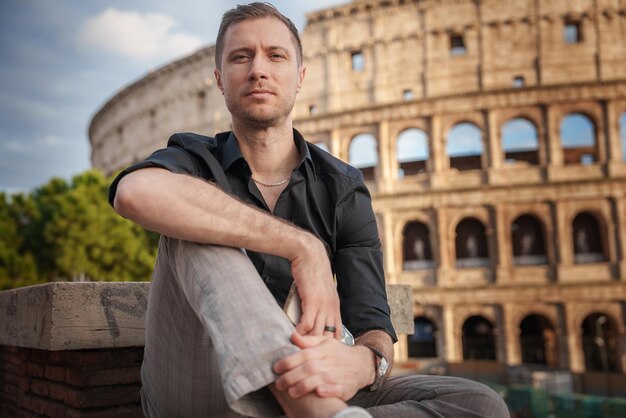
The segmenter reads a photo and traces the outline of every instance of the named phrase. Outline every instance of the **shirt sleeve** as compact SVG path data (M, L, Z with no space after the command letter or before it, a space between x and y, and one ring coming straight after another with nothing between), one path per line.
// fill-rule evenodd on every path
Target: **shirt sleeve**
M334 265L341 305L342 320L353 335L357 336L367 331L376 329L386 331L396 343L397 338L390 319L390 310L387 300L385 285L382 254L376 221L371 204L371 198L365 186L361 183L341 204L337 213L337 249L335 253Z
M201 165L193 155L181 147L173 144L174 135L170 140L167 148L157 150L143 161L134 164L119 173L113 181L109 189L109 202L112 207L119 182L123 177L132 172L140 169L152 167L162 168L174 173L181 174L186 174L197 177L201 177L210 180L212 176L209 170L203 169Z

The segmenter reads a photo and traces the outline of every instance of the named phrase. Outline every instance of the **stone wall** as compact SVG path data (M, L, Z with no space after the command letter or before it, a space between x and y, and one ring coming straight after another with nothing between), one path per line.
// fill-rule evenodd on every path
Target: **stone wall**
M46 417L85 418L122 417L126 418L143 417L139 396L140 380L139 372L143 355L143 347L106 349L52 351L0 345L0 418L31 417Z
M0 292L0 418L33 417L76 418L124 418L143 417L139 395L140 385L140 369L143 357L144 333L144 322L150 283L74 283L58 282ZM387 289L394 327L399 334L412 332L411 295L409 286L392 286Z
M60 282L0 292L0 418L27 417L143 417L139 396L140 382L139 371L143 356L144 321L149 283L70 283Z
M606 0L573 2L546 0L444 0L363 0L309 14L302 35L307 76L294 112L296 126L312 140L332 142L331 152L345 160L352 130L368 130L375 121L367 121L386 107L392 106L382 119L398 120L453 113L457 109L480 111L486 107L482 96L492 93L506 93L497 106L509 106L538 92L549 92L556 87L566 90L605 84L623 86L626 46L623 42L626 5L622 1ZM93 165L110 174L164 146L170 134L179 131L193 131L210 135L230 128L230 117L213 78L214 48L210 46L156 70L114 95L93 117L89 130ZM564 43L564 25L574 25L579 31L579 42ZM464 53L452 53L453 38L463 40ZM356 53L361 57L362 67L352 68L352 58ZM538 102L545 104L556 103L555 99L545 98ZM402 106L405 101L419 106ZM344 146L334 147L339 138ZM595 93L592 100L606 95Z

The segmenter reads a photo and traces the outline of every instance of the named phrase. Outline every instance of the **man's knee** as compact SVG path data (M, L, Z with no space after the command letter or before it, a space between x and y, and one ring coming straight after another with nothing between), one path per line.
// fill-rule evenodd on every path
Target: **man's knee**
M422 412L422 416L431 416L434 410L439 414L445 416L481 418L510 418L508 409L502 397L490 388L482 384L468 379L446 376L415 375L390 379L387 386L390 391L390 403L412 400L424 405L416 407ZM425 414L424 410L430 411Z
M509 418L510 414L508 408L501 395L499 394L489 387L481 383L465 379L458 379L461 380L464 388L463 391L463 397L468 400L469 403L468 407L471 408L480 416L492 418Z

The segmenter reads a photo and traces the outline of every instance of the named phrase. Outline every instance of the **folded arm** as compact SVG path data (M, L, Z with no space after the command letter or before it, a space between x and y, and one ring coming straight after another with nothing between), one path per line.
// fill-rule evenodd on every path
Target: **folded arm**
M341 319L339 311L339 302L325 248L321 241L312 234L234 198L211 183L188 175L176 174L162 168L144 168L125 175L119 182L113 204L117 213L147 229L175 238L194 242L243 248L287 258L291 263L293 276L302 300L303 315L297 329L302 333L322 334L324 326L333 324L340 330Z
M393 343L396 338L389 316L389 309L386 297L382 260L376 222L369 195L364 187L360 186L343 201L338 216L339 232L334 264L342 306L342 314L347 327L358 336L352 348L331 339L320 337L304 337L295 333L291 340L303 350L276 362L274 370L282 376L276 382L277 389L286 391L295 398L313 392L326 397L338 397L344 400L350 399L359 390L372 384L375 379L376 362L375 353L365 346L371 347L383 354L391 365L393 361Z

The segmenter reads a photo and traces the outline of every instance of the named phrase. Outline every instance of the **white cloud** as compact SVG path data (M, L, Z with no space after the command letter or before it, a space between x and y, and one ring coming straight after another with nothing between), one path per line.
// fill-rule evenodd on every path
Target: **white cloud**
M62 143L61 139L57 137L52 135L49 135L45 137L38 140L39 144L46 147L53 148L59 147Z
M21 142L14 140L10 140L5 142L4 143L4 147L8 150L15 153L21 153L27 150L29 148L22 142Z
M98 15L87 19L81 29L79 41L84 47L100 49L139 60L156 59L167 59L187 54L201 47L204 43L200 38L176 30L178 23L175 19L168 15L160 13L144 13L133 11L122 11L114 9L107 9Z

